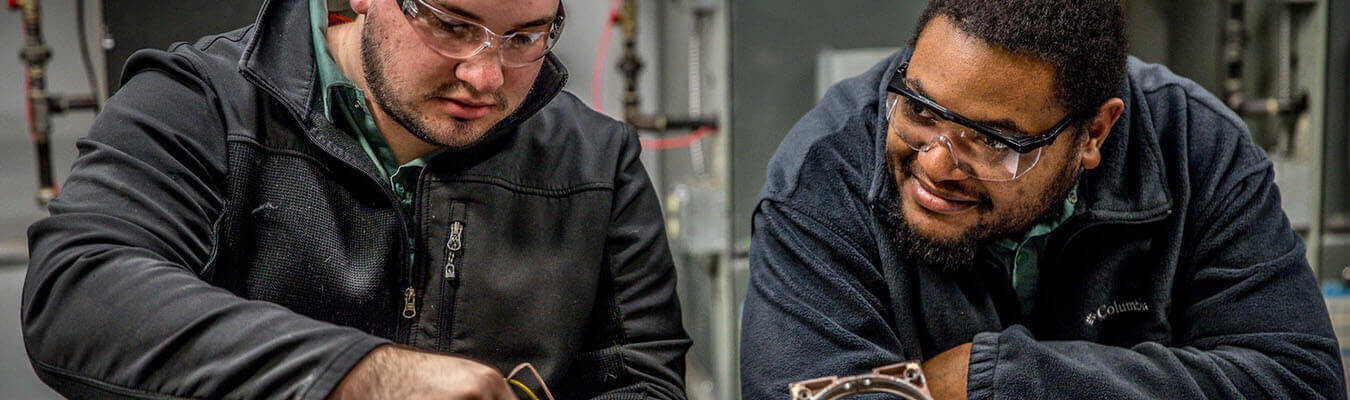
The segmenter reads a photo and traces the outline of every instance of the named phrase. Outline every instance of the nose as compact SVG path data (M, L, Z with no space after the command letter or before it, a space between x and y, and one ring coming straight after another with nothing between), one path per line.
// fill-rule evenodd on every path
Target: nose
M972 177L960 168L960 162L954 155L951 141L944 136L937 136L916 155L918 166L923 169L926 176L935 182L964 180Z
M494 93L504 84L503 67L500 60L500 51L493 46L486 49L474 56L459 63L454 70L457 78L473 87L478 93Z

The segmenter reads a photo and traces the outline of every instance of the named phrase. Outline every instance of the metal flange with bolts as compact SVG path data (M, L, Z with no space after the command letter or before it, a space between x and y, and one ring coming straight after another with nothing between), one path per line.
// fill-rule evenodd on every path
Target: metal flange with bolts
M933 400L927 387L925 378L918 362L910 361L877 368L866 374L844 377L831 376L796 382L789 385L789 391L792 400L831 400L859 394L880 393L893 395L905 400Z

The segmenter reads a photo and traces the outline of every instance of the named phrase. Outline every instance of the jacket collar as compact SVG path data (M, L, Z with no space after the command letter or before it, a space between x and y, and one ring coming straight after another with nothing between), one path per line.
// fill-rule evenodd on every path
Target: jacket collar
M1172 206L1168 191L1165 186L1164 167L1158 141L1158 135L1147 122L1153 120L1142 91L1137 89L1137 83L1132 75L1128 73L1119 95L1125 104L1125 109L1101 149L1102 161L1098 168L1084 172L1079 181L1077 209L1073 215L1081 215L1093 220L1126 222L1149 220L1169 213ZM912 48L905 48L893 55L879 82L873 106L874 171L867 200L873 207L884 206L883 202L892 200L894 184L885 159L886 113L884 101L886 97L886 85L902 63L907 62L912 54ZM1127 71L1135 70L1140 61L1130 56Z
M310 97L318 93L314 89L317 71L313 61L312 37L309 30L296 27L309 27L309 16L308 3L304 0L267 0L263 5L252 29L245 38L245 49L238 63L239 71L252 82L289 108L300 121L307 121L314 103Z
M279 101L294 114L297 120L310 125L315 119L310 117L322 95L316 88L317 70L314 61L312 37L309 28L309 8L306 0L267 0L255 22L255 28L245 36L245 49L238 63L239 70L246 78ZM549 53L529 93L516 111L495 125L476 142L454 150L461 151L474 149L514 131L517 126L544 107L561 91L567 80L567 71L554 54Z

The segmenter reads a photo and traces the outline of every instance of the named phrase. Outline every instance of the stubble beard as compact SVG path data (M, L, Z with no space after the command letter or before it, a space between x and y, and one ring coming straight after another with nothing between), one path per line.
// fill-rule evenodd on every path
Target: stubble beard
M382 44L374 38L380 33L375 31L370 22L363 26L361 41L361 58L367 84L371 93L371 99L378 104L387 115L411 134L426 143L453 148L461 148L474 144L494 125L510 113L501 112L508 107L508 101L502 93L490 94L495 103L493 113L477 120L471 121L451 117L442 129L436 129L425 115L419 115L414 111L416 100L430 100L437 94L444 94L464 91L475 97L481 97L470 85L459 80L443 85L428 93L409 96L412 100L406 100L398 96L399 93L417 93L413 88L398 88L389 80L387 72L387 60L383 58Z
M904 215L903 200L898 185L892 185L892 199L884 214L885 224L903 262L918 263L920 267L930 267L953 273L967 272L974 268L980 249L1002 238L1025 232L1037 224L1057 220L1063 217L1064 209L1063 205L1080 174L1076 163L1067 163L1053 184L1038 197L1037 201L1026 203L1015 209L993 216L992 205L980 204L975 211L984 214L979 221L953 240L946 240L929 238L915 228ZM899 172L906 178L912 177L914 157L904 160Z

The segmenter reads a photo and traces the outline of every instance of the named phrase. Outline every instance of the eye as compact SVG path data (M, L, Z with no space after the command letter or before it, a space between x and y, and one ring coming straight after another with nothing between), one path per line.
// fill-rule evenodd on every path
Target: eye
M542 34L540 33L519 33L509 36L505 45L512 48L525 48L535 43Z
M986 147L991 149L998 150L1004 150L1009 148L1005 144L997 140L993 136L976 133L980 138L979 142Z
M903 109L906 115L911 121L926 123L931 123L936 120L936 117L928 108L921 104L910 99L906 98L904 101Z
M430 18L430 22L438 29L446 33L450 38L457 39L468 39L474 37L476 33L477 27L471 24L445 21L439 18Z
M466 37L472 35L473 26L466 24L445 24L446 28L445 30L454 36L459 37Z

